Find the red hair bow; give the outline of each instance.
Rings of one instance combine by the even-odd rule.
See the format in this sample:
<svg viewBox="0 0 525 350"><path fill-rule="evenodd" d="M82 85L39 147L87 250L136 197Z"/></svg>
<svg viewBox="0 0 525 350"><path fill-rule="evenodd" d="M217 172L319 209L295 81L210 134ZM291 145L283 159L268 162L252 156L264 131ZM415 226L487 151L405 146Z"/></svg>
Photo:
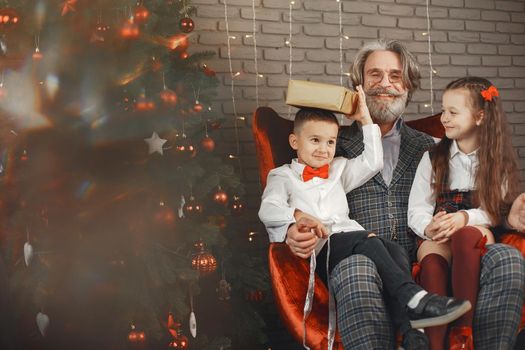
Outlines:
<svg viewBox="0 0 525 350"><path fill-rule="evenodd" d="M490 87L485 90L482 90L481 93L482 97L487 101L492 101L493 98L499 96L499 93L496 87L492 85Z"/></svg>

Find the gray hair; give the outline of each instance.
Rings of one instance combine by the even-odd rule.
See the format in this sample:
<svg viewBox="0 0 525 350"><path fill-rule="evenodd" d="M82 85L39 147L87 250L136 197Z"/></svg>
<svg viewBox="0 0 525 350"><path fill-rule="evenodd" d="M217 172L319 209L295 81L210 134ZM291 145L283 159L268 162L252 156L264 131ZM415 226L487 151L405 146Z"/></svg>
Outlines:
<svg viewBox="0 0 525 350"><path fill-rule="evenodd" d="M360 49L354 58L351 68L351 78L354 89L358 85L362 85L364 80L364 68L366 60L371 53L375 51L389 51L399 54L402 65L403 82L408 90L408 96L407 103L410 101L413 93L419 86L421 77L418 64L415 58L401 42L394 40L379 39L379 40L367 43Z"/></svg>

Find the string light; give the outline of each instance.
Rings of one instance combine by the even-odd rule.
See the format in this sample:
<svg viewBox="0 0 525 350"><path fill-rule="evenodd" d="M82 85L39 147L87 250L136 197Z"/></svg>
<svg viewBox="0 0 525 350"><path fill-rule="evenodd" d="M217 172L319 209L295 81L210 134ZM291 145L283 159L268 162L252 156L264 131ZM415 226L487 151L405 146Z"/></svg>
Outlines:
<svg viewBox="0 0 525 350"><path fill-rule="evenodd" d="M231 77L230 82L231 89L232 105L234 115L237 116L237 113L234 92L235 88L234 81L233 77L234 77L232 65L231 54L231 43L230 45L231 37L229 31L228 13L227 0L224 0L225 25L226 29L227 41L227 52L229 65L230 77ZM240 74L240 72L237 72L235 76L241 75Z"/></svg>
<svg viewBox="0 0 525 350"><path fill-rule="evenodd" d="M433 90L433 75L434 71L432 63L432 55L431 53L432 49L431 44L430 25L429 4L429 0L426 0L426 10L427 28L427 32L428 50L428 55L430 71L430 106L432 115L434 114L433 101L434 101Z"/></svg>
<svg viewBox="0 0 525 350"><path fill-rule="evenodd" d="M343 78L344 74L343 67L343 38L342 17L342 5L340 1L336 0L337 4L338 4L339 28L339 53L340 73L340 84L342 87L343 83Z"/></svg>
<svg viewBox="0 0 525 350"><path fill-rule="evenodd" d="M258 70L257 46L256 33L257 29L256 24L256 19L255 0L252 0L252 8L253 16L252 20L253 28L253 42L254 56L255 78L255 87L256 103L256 107L259 107L259 96L258 79L263 76L261 75L260 77Z"/></svg>
<svg viewBox="0 0 525 350"><path fill-rule="evenodd" d="M293 55L292 34L292 12L293 6L295 3L295 1L291 1L289 5L289 37L286 43L289 48L289 80L292 80L293 64L293 60L292 53ZM288 119L291 119L291 106L288 106Z"/></svg>

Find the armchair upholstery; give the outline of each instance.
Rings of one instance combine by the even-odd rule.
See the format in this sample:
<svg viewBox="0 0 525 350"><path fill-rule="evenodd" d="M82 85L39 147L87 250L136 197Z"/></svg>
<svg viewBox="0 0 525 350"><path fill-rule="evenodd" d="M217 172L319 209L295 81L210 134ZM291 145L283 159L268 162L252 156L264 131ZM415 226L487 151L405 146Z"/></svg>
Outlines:
<svg viewBox="0 0 525 350"><path fill-rule="evenodd" d="M285 243L271 243L269 249L269 267L273 292L278 310L285 325L291 334L297 341L302 343L303 329L302 323L304 302L306 294L309 269L307 261L294 256ZM254 112L252 129L254 136L257 156L259 164L260 179L263 187L265 187L268 173L271 169L282 165L291 161L295 154L288 143L288 136L293 128L293 122L280 117L273 109L266 107L260 107ZM312 311L307 321L307 335L306 344L313 350L327 349L328 301L328 291L324 284L317 278L315 282L315 293ZM439 115L435 115L406 123L410 126L435 137L441 137L445 134L439 119ZM517 233L503 235L502 242L515 246L525 255L525 235ZM334 349L343 350L343 345L337 332ZM525 309L523 309L520 329L525 324Z"/></svg>

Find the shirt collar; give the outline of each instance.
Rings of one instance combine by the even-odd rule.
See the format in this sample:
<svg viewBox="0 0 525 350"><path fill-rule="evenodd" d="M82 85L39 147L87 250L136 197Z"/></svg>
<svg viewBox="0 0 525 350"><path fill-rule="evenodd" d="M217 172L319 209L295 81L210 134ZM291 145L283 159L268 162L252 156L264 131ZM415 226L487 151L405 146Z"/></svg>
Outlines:
<svg viewBox="0 0 525 350"><path fill-rule="evenodd" d="M392 128L392 129L387 132L383 137L383 138L394 137L400 136L400 131L403 124L403 119L400 117L399 117Z"/></svg>
<svg viewBox="0 0 525 350"><path fill-rule="evenodd" d="M456 140L452 140L452 143L450 147L450 157L451 159L458 154L462 154L468 156L472 156L477 154L479 148L467 154L463 153L459 148Z"/></svg>
<svg viewBox="0 0 525 350"><path fill-rule="evenodd" d="M299 163L298 158L293 158L290 165L292 170L297 174L301 176L302 176L304 169L306 165L301 163Z"/></svg>

